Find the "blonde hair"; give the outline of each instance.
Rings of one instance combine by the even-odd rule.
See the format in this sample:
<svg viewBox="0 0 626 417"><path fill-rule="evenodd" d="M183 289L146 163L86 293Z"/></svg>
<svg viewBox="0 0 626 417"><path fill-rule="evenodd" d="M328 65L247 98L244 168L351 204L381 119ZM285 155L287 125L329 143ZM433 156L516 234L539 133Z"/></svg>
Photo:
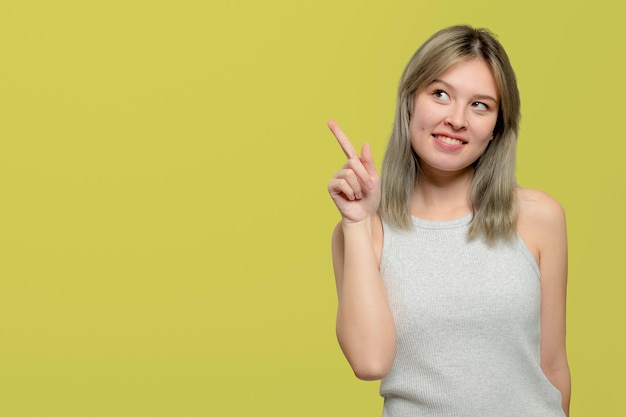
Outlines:
<svg viewBox="0 0 626 417"><path fill-rule="evenodd" d="M520 99L515 75L504 48L488 30L462 26L453 26L437 32L419 48L409 62L403 74L399 87L396 114L393 128L382 165L382 194L380 212L384 220L400 228L409 229L412 223L409 208L410 199L420 175L419 159L411 145L409 125L415 95L432 82L441 74L456 63L473 59L483 60L490 68L494 76L500 97L498 116L494 131L494 138L483 153L474 164L475 171L470 193L473 214L469 234L470 239L481 235L489 242L514 236L517 217L514 192L516 186L515 171L515 154L520 115Z"/></svg>

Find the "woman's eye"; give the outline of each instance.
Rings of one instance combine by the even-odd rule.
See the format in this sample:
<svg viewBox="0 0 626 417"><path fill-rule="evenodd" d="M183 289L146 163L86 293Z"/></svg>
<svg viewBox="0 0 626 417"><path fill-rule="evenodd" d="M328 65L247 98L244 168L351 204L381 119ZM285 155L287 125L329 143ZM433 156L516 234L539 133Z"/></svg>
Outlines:
<svg viewBox="0 0 626 417"><path fill-rule="evenodd" d="M489 110L489 108L485 103L479 102L473 102L472 105L475 108L482 111Z"/></svg>
<svg viewBox="0 0 626 417"><path fill-rule="evenodd" d="M441 100L448 100L449 98L448 94L445 91L441 90L436 90L433 92L433 96L438 99Z"/></svg>

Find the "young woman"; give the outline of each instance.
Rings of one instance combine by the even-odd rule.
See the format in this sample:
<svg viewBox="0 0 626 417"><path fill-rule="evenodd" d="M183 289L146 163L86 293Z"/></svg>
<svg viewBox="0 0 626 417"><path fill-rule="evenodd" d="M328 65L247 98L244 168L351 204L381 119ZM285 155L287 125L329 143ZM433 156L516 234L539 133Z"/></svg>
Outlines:
<svg viewBox="0 0 626 417"><path fill-rule="evenodd" d="M349 160L328 184L328 190L342 217L333 234L333 262L338 294L337 332L339 343L357 377L367 380L382 379L380 391L384 399L383 416L553 417L569 415L570 377L565 346L565 313L567 254L565 217L561 205L543 192L517 187L514 174L515 150L520 114L520 102L515 76L503 47L487 30L455 25L435 34L417 50L406 68L400 84L394 125L379 178L368 144L363 145L360 156L335 121L327 123Z"/></svg>

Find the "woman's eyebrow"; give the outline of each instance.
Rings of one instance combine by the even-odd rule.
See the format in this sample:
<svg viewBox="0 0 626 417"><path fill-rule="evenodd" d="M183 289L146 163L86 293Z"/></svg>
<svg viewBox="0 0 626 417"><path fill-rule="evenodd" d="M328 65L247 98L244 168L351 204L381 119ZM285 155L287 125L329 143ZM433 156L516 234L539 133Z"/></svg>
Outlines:
<svg viewBox="0 0 626 417"><path fill-rule="evenodd" d="M473 96L473 99L486 101L485 100L493 101L494 103L498 103L498 100L488 95L475 95L477 96Z"/></svg>
<svg viewBox="0 0 626 417"><path fill-rule="evenodd" d="M471 97L474 99L479 100L489 100L495 102L493 103L498 103L499 101L495 98L489 95L478 94ZM443 84L446 88L454 90L454 87L450 84L440 79L435 79L429 84L432 85L438 83Z"/></svg>

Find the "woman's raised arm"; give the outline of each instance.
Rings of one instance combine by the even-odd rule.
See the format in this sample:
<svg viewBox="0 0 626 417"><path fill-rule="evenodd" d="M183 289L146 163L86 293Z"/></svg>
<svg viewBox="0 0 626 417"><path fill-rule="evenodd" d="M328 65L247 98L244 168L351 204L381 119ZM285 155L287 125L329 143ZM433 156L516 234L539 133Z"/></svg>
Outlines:
<svg viewBox="0 0 626 417"><path fill-rule="evenodd" d="M395 355L395 329L379 267L383 236L381 222L377 212L380 202L380 180L376 171L369 144L364 144L360 158L347 137L335 122L329 121L328 125L349 160L342 168L328 183L328 190L342 217L333 234L332 245L333 263L338 296L337 335L339 343L356 376L361 379L372 380L383 378L390 371Z"/></svg>

